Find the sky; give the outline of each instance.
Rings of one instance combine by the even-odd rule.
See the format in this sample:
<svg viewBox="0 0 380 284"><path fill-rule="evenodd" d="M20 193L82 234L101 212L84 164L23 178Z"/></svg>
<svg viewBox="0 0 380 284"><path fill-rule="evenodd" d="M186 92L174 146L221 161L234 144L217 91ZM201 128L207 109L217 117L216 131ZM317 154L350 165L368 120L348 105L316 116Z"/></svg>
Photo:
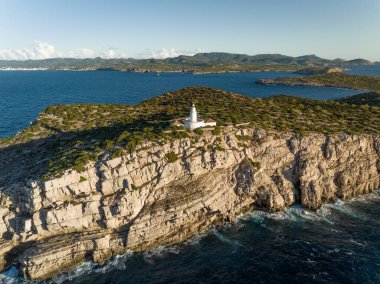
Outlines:
<svg viewBox="0 0 380 284"><path fill-rule="evenodd" d="M143 0L0 0L0 59L12 59L16 60L67 57L83 58L100 56L104 58L159 58L174 57L181 54L190 55L200 52L219 52L242 53L252 55L266 53L279 53L292 56L311 54L330 59L339 58L347 59L362 58L374 61L380 61L380 0Z"/></svg>

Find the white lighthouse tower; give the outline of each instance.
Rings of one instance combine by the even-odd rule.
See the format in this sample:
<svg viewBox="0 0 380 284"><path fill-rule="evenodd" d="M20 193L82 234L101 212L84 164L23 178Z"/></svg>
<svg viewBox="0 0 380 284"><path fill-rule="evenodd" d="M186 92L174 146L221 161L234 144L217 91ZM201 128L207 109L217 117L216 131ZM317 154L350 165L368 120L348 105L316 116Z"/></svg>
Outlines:
<svg viewBox="0 0 380 284"><path fill-rule="evenodd" d="M177 119L173 121L171 125L176 126L182 126L186 128L187 129L193 130L197 128L208 126L216 126L216 121L215 121L210 118L209 117L206 121L202 120L198 120L198 116L196 108L193 102L191 109L190 107L190 113L188 118L184 119Z"/></svg>
<svg viewBox="0 0 380 284"><path fill-rule="evenodd" d="M184 120L184 126L185 128L193 130L197 128L208 126L216 126L216 122L209 118L206 122L203 120L198 120L197 111L195 106L193 102L191 109L190 110L190 114L189 118Z"/></svg>
<svg viewBox="0 0 380 284"><path fill-rule="evenodd" d="M190 122L196 123L197 121L197 111L193 102L190 112Z"/></svg>

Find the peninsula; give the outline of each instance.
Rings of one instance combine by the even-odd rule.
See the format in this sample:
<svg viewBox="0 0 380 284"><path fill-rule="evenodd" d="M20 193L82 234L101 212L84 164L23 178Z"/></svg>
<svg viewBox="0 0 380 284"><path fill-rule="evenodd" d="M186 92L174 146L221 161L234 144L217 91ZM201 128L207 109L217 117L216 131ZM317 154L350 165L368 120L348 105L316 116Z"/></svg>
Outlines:
<svg viewBox="0 0 380 284"><path fill-rule="evenodd" d="M311 211L338 198L346 199L379 189L380 180L380 109L376 93L351 97L344 100L322 101L285 96L255 99L213 88L189 87L144 101L135 106L121 105L82 104L51 106L41 113L30 127L0 142L0 217L0 267L2 271L16 265L21 276L27 279L45 279L88 260L100 265L113 256L130 250L141 251L162 245L180 242L198 232L203 232L212 226L233 221L237 214L258 208L276 211L298 203ZM197 128L193 131L170 124L175 119L188 116L192 102L203 117L212 117L216 123L206 129Z"/></svg>
<svg viewBox="0 0 380 284"><path fill-rule="evenodd" d="M327 73L323 74L300 77L294 77L290 78L286 77L281 77L274 79L261 79L255 81L259 84L270 85L298 86L323 87L330 87L345 88L359 90L369 91L380 92L380 77L364 76L346 74L337 72Z"/></svg>

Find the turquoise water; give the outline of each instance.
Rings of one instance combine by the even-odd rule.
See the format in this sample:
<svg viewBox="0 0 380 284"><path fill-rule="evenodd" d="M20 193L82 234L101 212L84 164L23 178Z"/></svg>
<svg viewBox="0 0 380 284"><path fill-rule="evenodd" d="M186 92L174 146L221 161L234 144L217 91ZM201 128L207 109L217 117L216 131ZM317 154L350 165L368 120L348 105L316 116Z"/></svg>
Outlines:
<svg viewBox="0 0 380 284"><path fill-rule="evenodd" d="M266 86L255 84L255 80L261 78L272 78L280 76L295 76L291 73L283 72L269 72L197 75L178 73L162 73L159 77L154 73L133 73L102 71L85 72L63 71L0 71L0 137L7 137L16 133L27 126L44 109L49 105L79 103L117 103L136 104L145 99L160 95L166 92L176 90L188 86L209 86L224 89L252 97L266 97L280 94L284 94L319 99L334 99L358 93L358 91L340 89L300 87Z"/></svg>

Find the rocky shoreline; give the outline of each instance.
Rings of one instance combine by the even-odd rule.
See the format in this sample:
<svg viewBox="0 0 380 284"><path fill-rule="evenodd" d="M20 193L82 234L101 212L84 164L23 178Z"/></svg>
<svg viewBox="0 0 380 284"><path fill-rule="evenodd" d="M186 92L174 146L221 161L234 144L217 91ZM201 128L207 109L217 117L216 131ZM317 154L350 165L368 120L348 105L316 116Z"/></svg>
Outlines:
<svg viewBox="0 0 380 284"><path fill-rule="evenodd" d="M151 142L140 146L135 153L112 159L107 159L88 163L85 173L67 172L61 177L44 182L26 178L23 182L1 183L0 232L2 237L0 243L1 269L5 270L13 265L18 268L21 276L28 279L45 279L88 260L101 264L113 256L124 253L129 250L141 251L163 245L181 242L197 232L203 232L213 225L233 221L236 215L245 211L260 208L277 211L297 203L313 211L325 203L339 199L346 199L377 190L380 184L380 137L371 135L332 135L314 134L304 137L290 133L271 133L263 130L241 129L226 127L218 137L207 131L195 142L187 138L160 145ZM12 175L3 169L0 176L2 181L11 180L5 175ZM179 157L175 161L167 159L167 153L174 153ZM19 162L14 160L5 161L4 165L9 165Z"/></svg>

